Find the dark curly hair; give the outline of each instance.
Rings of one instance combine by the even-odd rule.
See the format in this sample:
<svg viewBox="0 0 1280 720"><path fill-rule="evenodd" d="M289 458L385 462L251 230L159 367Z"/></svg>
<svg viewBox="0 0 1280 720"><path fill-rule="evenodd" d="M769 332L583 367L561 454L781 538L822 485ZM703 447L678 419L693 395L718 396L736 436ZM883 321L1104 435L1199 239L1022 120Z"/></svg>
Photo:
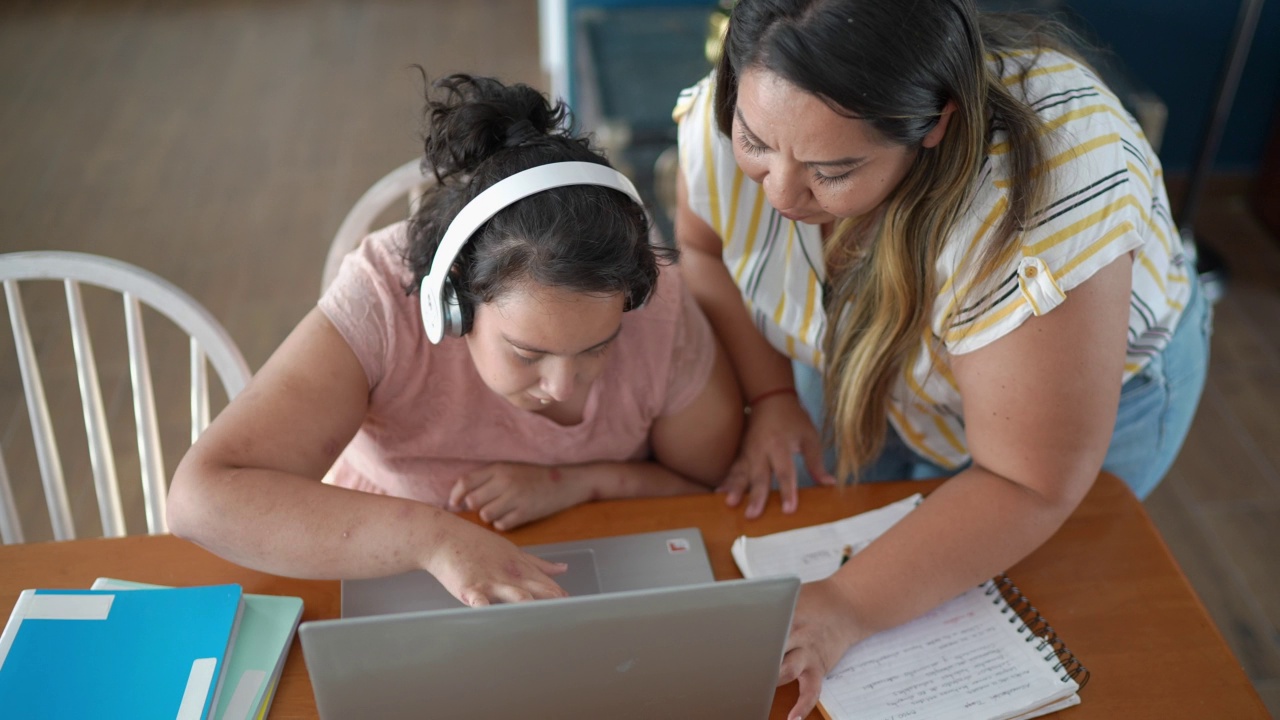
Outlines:
<svg viewBox="0 0 1280 720"><path fill-rule="evenodd" d="M475 305L494 301L517 284L529 282L591 294L623 294L627 309L641 305L656 285L660 263L675 259L675 250L649 243L649 222L643 208L622 192L601 186L577 185L546 190L510 204L479 228L460 252L453 268L453 280L463 312L464 327L469 327ZM456 74L435 81L426 89L424 169L433 172L439 182L428 191L411 221L405 259L413 275L407 292L416 292L423 277L428 274L440 242L453 219L468 202L496 182L524 170L549 163L579 161L609 165L574 128L571 114L562 101L552 104L539 92L523 84L506 85L493 78Z"/></svg>

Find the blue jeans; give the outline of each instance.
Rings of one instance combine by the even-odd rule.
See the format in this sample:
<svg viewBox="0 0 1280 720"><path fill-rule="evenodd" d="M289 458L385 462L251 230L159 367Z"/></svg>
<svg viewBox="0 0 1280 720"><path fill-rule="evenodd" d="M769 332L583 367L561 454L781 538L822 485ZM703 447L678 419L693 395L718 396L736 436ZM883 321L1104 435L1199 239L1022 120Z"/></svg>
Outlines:
<svg viewBox="0 0 1280 720"><path fill-rule="evenodd" d="M1194 276L1191 297L1168 346L1141 371L1122 386L1115 428L1102 468L1123 479L1140 499L1144 499L1159 483L1173 463L1189 430L1206 380L1212 319L1212 309ZM864 482L950 476L968 465L950 471L923 458L906 446L890 424L887 428L885 446L880 456L861 472L860 480ZM796 362L793 366L797 390L802 403L818 427L823 427L821 374L812 367ZM801 460L796 460L801 486L811 485L812 481ZM835 467L835 448L827 447L824 460L829 471Z"/></svg>

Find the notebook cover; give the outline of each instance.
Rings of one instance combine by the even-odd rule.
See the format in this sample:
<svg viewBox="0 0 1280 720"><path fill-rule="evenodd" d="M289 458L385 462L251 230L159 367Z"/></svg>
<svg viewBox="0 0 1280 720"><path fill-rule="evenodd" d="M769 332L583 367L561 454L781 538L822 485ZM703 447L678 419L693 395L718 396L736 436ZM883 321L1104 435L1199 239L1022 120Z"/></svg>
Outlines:
<svg viewBox="0 0 1280 720"><path fill-rule="evenodd" d="M241 607L241 588L237 585L122 592L85 590L26 590L21 593L0 639L0 705L6 716L28 718L158 718L192 720L206 719L217 698L224 657L234 638Z"/></svg>
<svg viewBox="0 0 1280 720"><path fill-rule="evenodd" d="M235 646L227 661L224 688L213 716L216 720L252 720L264 716L274 693L283 664L302 613L303 603L300 598L284 596L244 594L244 609ZM164 587L109 578L98 578L93 584L93 589L132 590Z"/></svg>

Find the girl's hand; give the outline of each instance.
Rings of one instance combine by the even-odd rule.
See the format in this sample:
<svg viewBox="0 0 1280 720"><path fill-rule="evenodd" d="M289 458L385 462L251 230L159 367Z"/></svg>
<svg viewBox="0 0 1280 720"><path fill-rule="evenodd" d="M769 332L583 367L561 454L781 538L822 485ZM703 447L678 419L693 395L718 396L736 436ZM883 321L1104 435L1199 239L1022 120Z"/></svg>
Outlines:
<svg viewBox="0 0 1280 720"><path fill-rule="evenodd" d="M804 720L818 703L822 682L843 656L861 637L847 602L830 579L805 584L801 587L785 649L778 682L779 687L794 680L799 680L799 695L795 705L786 716L788 720Z"/></svg>
<svg viewBox="0 0 1280 720"><path fill-rule="evenodd" d="M450 593L468 606L485 606L495 603L506 603L540 599L567 597L567 593L549 577L567 571L567 565L547 561L522 551L505 538L456 516L442 514L445 524L439 534L440 542L434 546L423 568L440 581Z"/></svg>
<svg viewBox="0 0 1280 720"><path fill-rule="evenodd" d="M745 517L756 518L763 512L773 480L777 479L782 499L782 508L785 513L794 512L798 505L798 482L793 460L795 453L801 453L811 476L819 483L832 486L836 481L823 467L821 438L811 419L794 395L782 394L767 398L752 407L740 453L717 491L726 492L726 504L735 508L745 496L747 500Z"/></svg>
<svg viewBox="0 0 1280 720"><path fill-rule="evenodd" d="M450 493L449 508L477 511L483 521L505 531L587 501L591 495L589 489L579 483L568 482L558 468L531 464L499 462L491 464L460 477Z"/></svg>

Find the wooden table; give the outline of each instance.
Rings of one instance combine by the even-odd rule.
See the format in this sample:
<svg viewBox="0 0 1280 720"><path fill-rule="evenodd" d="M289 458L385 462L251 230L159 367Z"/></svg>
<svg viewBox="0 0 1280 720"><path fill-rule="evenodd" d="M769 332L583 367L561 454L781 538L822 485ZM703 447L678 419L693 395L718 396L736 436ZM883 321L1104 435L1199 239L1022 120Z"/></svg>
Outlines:
<svg viewBox="0 0 1280 720"><path fill-rule="evenodd" d="M1054 716L1064 718L1267 718L1267 711L1135 497L1117 478L1104 474L1066 525L1041 548L1008 572L1092 673L1080 705ZM100 575L172 586L237 582L248 592L299 596L305 600L304 621L339 616L339 583L282 578L240 568L172 536L139 536L0 547L0 613L9 611L22 588L83 588ZM509 534L520 545L693 526L701 528L717 579L740 578L730 554L731 541L740 534L758 535L838 519L937 486L932 482L874 484L847 488L815 488L802 491L799 512L784 517L774 500L763 517L750 522L723 506L719 495L596 503L576 508ZM294 642L270 713L270 718L315 718L315 705L299 644ZM778 689L771 718L782 718L795 699L795 684Z"/></svg>

